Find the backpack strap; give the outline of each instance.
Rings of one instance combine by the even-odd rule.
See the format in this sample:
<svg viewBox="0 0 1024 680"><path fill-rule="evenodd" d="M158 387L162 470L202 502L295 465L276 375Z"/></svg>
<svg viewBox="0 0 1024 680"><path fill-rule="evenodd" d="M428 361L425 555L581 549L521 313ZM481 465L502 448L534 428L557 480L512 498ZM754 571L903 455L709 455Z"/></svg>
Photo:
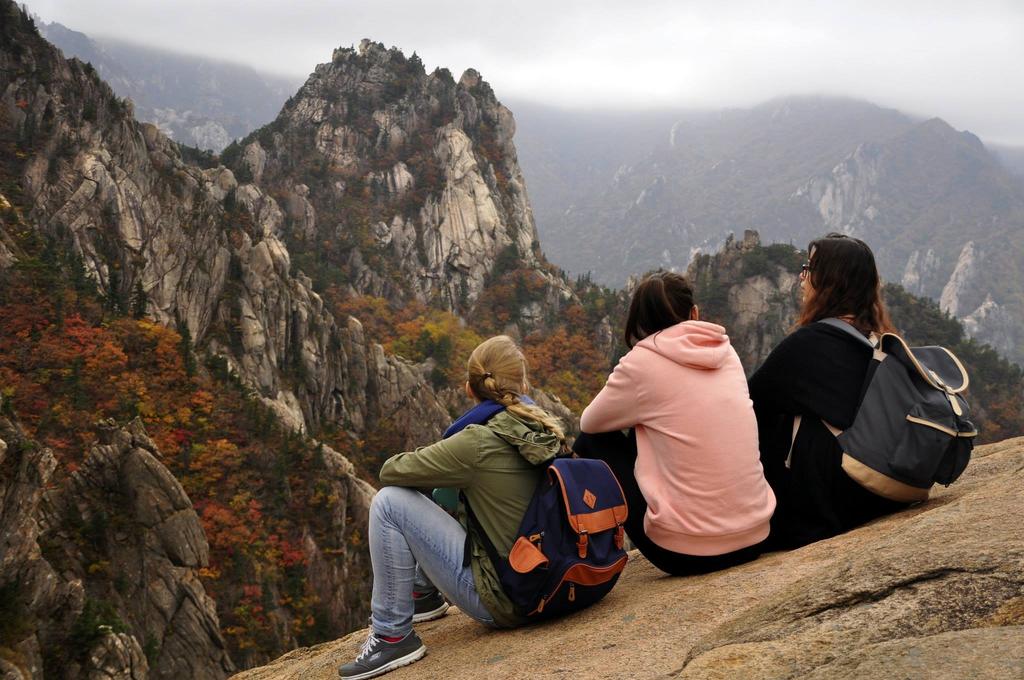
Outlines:
<svg viewBox="0 0 1024 680"><path fill-rule="evenodd" d="M791 437L791 444L784 462L785 468L789 469L791 465L793 450L795 443L802 421L802 415L798 414L793 416L792 432Z"/></svg>
<svg viewBox="0 0 1024 680"><path fill-rule="evenodd" d="M856 338L862 343L874 349L876 348L876 343L866 337L850 323L838 318L826 318L818 322L841 330Z"/></svg>
<svg viewBox="0 0 1024 680"><path fill-rule="evenodd" d="M791 466L793 450L795 443L802 421L802 415L798 414L793 417L793 422L790 448L784 463L785 466L788 470ZM832 425L823 419L819 420L834 437L838 437L844 431Z"/></svg>
<svg viewBox="0 0 1024 680"><path fill-rule="evenodd" d="M474 528L480 537L482 545L495 568L499 569L502 561L495 547L481 525L472 509L464 492L460 491L458 495L466 510L467 518L467 527L462 564L463 567L469 567L471 562L472 534Z"/></svg>
<svg viewBox="0 0 1024 680"><path fill-rule="evenodd" d="M877 346L871 339L867 338L851 324L841 319L832 317L820 320L816 323L824 324L838 329L848 334L869 347L875 351ZM793 420L790 447L785 460L784 464L787 469L791 467L793 450L797 436L801 426L802 420L802 415L798 414L793 416ZM843 431L823 420L820 421L834 436L838 437Z"/></svg>

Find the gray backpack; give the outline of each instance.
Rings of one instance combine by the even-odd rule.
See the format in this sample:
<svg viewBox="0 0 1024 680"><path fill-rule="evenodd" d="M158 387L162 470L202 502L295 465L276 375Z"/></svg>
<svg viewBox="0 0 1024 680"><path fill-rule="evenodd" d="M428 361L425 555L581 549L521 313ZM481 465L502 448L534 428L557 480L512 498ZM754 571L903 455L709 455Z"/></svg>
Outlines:
<svg viewBox="0 0 1024 680"><path fill-rule="evenodd" d="M825 422L843 449L842 468L855 481L876 494L895 501L910 502L925 500L934 483L949 485L961 475L969 462L977 430L969 418L969 406L960 394L968 387L969 378L961 362L946 348L934 346L912 348L897 334L885 333L873 343L848 323L837 319L826 319L821 322L843 330L871 347L875 352L866 379L861 402L852 425L843 432ZM794 440L799 426L798 416L794 422Z"/></svg>

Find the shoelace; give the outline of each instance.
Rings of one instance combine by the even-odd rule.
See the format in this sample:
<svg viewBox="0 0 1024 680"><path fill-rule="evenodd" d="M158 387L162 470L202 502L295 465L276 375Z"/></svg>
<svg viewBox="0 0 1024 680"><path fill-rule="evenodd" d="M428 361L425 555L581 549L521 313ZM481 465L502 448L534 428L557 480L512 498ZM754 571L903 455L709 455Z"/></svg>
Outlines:
<svg viewBox="0 0 1024 680"><path fill-rule="evenodd" d="M374 633L370 633L363 644L359 654L356 659L357 662L362 660L367 656L372 653L375 648L380 641Z"/></svg>

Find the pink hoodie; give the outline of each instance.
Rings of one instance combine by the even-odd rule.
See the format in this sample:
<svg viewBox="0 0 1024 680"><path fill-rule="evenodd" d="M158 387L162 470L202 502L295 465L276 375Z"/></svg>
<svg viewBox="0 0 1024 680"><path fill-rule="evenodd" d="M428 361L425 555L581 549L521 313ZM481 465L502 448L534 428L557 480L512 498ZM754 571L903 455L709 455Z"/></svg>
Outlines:
<svg viewBox="0 0 1024 680"><path fill-rule="evenodd" d="M649 506L643 522L648 537L666 550L689 555L720 555L758 543L768 536L775 498L764 477L759 457L757 426L742 366L721 325L688 320L641 340L621 359L603 388L581 415L581 429L589 434L635 427L638 453L635 468L636 480Z"/></svg>

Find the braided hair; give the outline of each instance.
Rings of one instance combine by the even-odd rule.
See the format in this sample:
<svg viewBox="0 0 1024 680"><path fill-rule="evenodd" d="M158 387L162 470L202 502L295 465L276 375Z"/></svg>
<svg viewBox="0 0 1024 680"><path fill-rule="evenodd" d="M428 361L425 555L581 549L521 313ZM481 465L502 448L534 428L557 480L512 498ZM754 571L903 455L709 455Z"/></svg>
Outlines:
<svg viewBox="0 0 1024 680"><path fill-rule="evenodd" d="M471 391L478 399L489 399L505 406L507 411L521 419L538 423L564 442L565 435L557 418L535 405L524 403L520 398L529 388L526 376L526 362L523 353L512 339L504 334L490 338L476 347L471 354L467 363L468 383Z"/></svg>

